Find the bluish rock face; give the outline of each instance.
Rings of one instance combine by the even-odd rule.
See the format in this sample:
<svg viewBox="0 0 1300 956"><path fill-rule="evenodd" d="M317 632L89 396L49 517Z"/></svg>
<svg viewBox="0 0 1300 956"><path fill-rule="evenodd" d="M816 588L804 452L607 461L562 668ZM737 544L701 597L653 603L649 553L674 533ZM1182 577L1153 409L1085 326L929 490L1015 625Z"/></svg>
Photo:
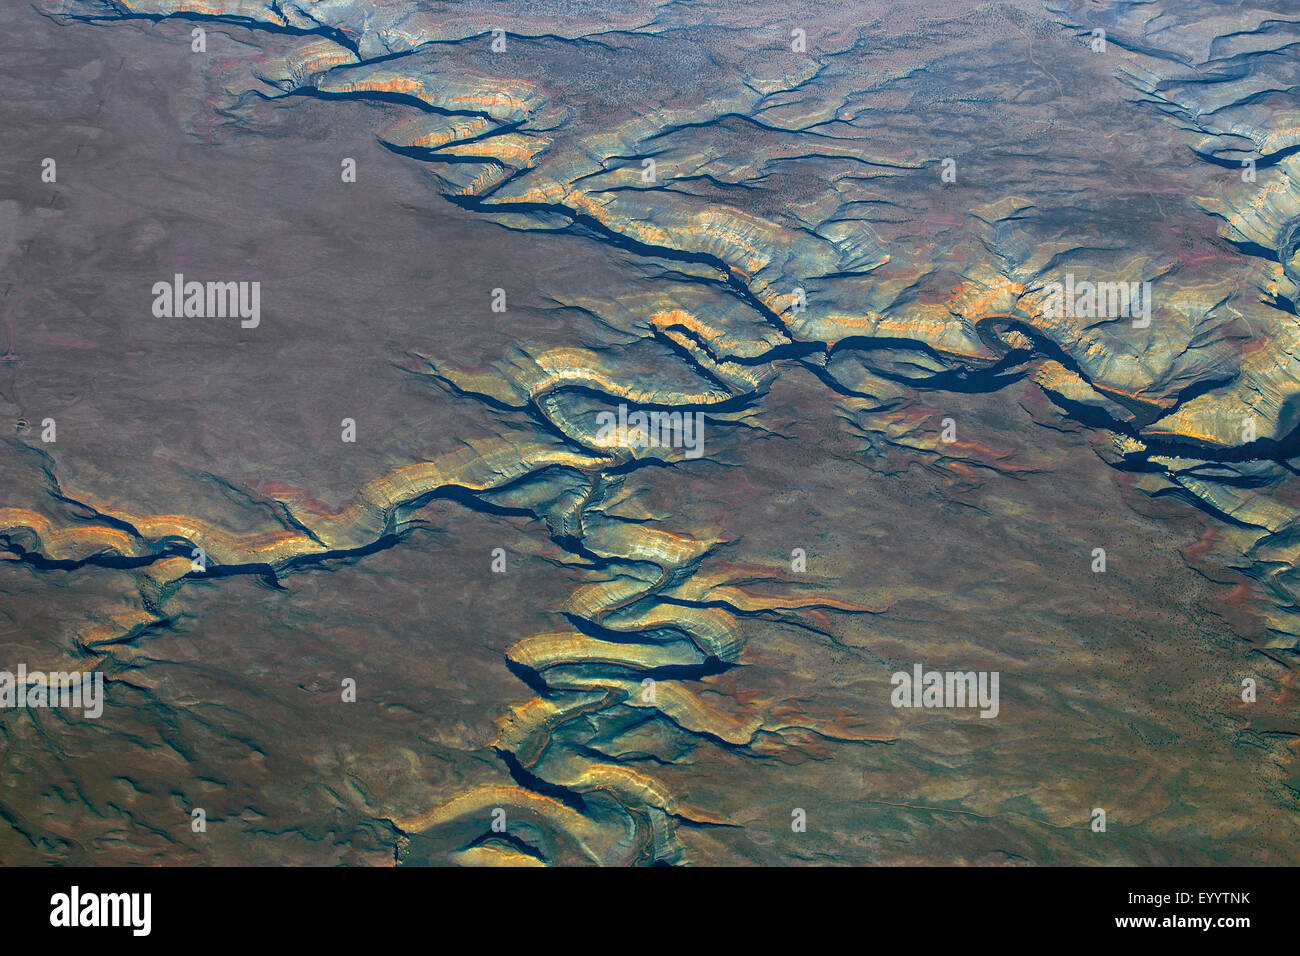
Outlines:
<svg viewBox="0 0 1300 956"><path fill-rule="evenodd" d="M41 0L1 15L0 70L7 85L0 199L0 409L7 418L0 501L0 858L19 863L311 864L1294 863L1300 787L1294 766L1300 350L1299 27L1262 3L889 3L490 3Z"/></svg>

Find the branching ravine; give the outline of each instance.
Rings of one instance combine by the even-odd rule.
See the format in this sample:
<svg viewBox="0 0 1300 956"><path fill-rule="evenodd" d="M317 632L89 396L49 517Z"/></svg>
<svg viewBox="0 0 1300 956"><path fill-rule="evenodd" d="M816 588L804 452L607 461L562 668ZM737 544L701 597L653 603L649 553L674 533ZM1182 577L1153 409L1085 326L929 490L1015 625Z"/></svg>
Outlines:
<svg viewBox="0 0 1300 956"><path fill-rule="evenodd" d="M330 515L294 510L292 498L272 498L282 531L244 536L184 515L137 515L99 503L91 492L64 490L47 462L53 497L84 510L87 520L64 526L20 506L0 509L0 541L23 562L70 572L128 571L138 583L141 606L74 635L78 650L107 664L106 650L167 621L166 607L188 580L236 575L283 576L400 544L412 510L453 489L474 499L567 469L586 476L586 491L530 512L548 523L554 544L610 577L579 586L562 607L576 629L521 638L506 655L537 682L537 696L508 709L492 742L510 782L479 786L436 807L388 820L407 841L444 829L472 834L457 851L463 861L647 863L685 860L677 826L733 827L736 823L683 803L648 774L602 757L600 748L564 742L566 731L589 716L645 709L700 740L743 751L756 739L793 728L864 745L889 741L835 733L812 718L798 726L755 709L725 710L699 692L720 665L736 665L745 639L743 620L781 618L784 612L887 613L887 609L838 601L812 591L763 600L733 584L728 597L674 594L724 542L612 518L601 511L604 496L633 469L663 461L689 468L681 455L632 451L603 439L559 400L578 393L647 408L710 412L722 418L761 404L776 378L789 368L813 368L833 402L868 394L834 372L831 360L903 343L948 369L912 380L883 369L874 377L915 389L960 391L966 378L984 374L995 389L1030 375L1065 417L1110 435L1113 468L1149 475L1148 494L1177 488L1248 533L1242 546L1267 551L1274 535L1285 550L1289 525L1260 516L1224 482L1194 472L1213 464L1241 470L1281 468L1300 453L1300 427L1226 444L1181 419L1204 396L1236 379L1195 382L1164 398L1127 391L1090 365L1097 329L1084 327L1072 342L1046 317L1041 289L1047 275L972 263L959 286L933 310L943 321L879 310L805 317L789 291L806 276L869 279L834 262L804 274L754 250L777 249L797 265L824 256L854 262L859 250L727 209L664 225L630 214L664 191L578 186L611 172L603 156L560 183L542 177L553 141L528 125L546 106L491 86L477 91L484 108L452 111L424 83L355 72L382 62L391 71L424 46L363 60L358 41L331 25L299 26L273 3L278 24L257 23L246 17L173 14L320 39L284 66L274 96L319 95L346 101L403 95L430 110L430 126L407 127L396 147L417 161L448 167L446 198L483 216L560 216L587 237L637 257L709 267L778 341L749 338L682 309L646 316L647 335L665 344L709 385L695 392L624 381L598 354L578 349L522 350L524 360L482 372L460 370L422 354L426 374L462 399L526 412L565 445L494 442L399 468L362 486L352 504ZM1300 234L1294 214L1277 239L1279 281L1299 284L1291 263ZM484 835L489 817L498 808L530 825L530 838ZM978 455L917 438L917 453L994 469ZM669 120L639 145L739 114L720 108L717 115L696 124ZM752 91L755 110L822 75L817 71L782 90ZM1265 587L1281 573L1260 561L1256 577ZM158 17L121 5L122 18ZM857 164L913 168L851 156ZM790 616L791 625L830 636Z"/></svg>

